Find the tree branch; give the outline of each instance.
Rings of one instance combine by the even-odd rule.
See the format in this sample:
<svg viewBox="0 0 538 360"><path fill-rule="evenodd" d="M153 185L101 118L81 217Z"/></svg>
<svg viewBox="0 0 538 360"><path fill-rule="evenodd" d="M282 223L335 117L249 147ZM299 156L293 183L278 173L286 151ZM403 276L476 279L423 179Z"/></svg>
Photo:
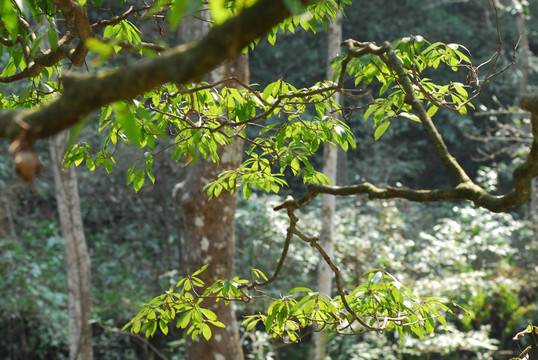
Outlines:
<svg viewBox="0 0 538 360"><path fill-rule="evenodd" d="M345 196L366 194L371 199L390 199L399 198L417 202L432 202L452 200L470 200L477 206L496 212L502 212L526 203L531 199L531 180L538 176L538 93L522 97L521 104L522 108L530 112L533 138L529 154L524 162L515 168L513 172L514 188L503 196L491 195L478 185L471 181L465 181L452 188L428 190L414 190L402 187L395 187L379 188L367 182L360 184L342 187L314 184L309 184L307 194L297 200L293 200L293 207L298 208L304 206L319 194L330 194L338 196ZM283 209L285 206L278 206L275 210Z"/></svg>
<svg viewBox="0 0 538 360"><path fill-rule="evenodd" d="M28 124L32 130L28 140L32 142L55 134L76 124L93 111L115 101L131 99L143 93L168 82L185 83L196 81L209 71L215 68L224 61L233 57L249 44L292 14L283 0L260 0L250 7L244 9L235 17L218 26L213 27L206 37L199 42L179 46L163 53L160 57L146 59L110 72L101 72L94 74L75 74L65 75L62 79L64 86L63 94L56 100L35 109L0 112L0 136L12 140L22 131L15 119ZM66 17L69 29L69 23L76 24L82 41L83 37L80 28L88 21L77 17L81 15L65 6L73 3L68 0L54 0ZM81 49L77 48L72 56L76 58Z"/></svg>
<svg viewBox="0 0 538 360"><path fill-rule="evenodd" d="M308 193L296 201L294 206L300 207L312 200L318 194L329 194L345 196L351 195L366 194L372 199L385 199L400 198L418 202L424 202L454 200L472 200L476 205L494 212L502 212L530 201L532 179L538 175L538 94L524 96L521 101L522 108L532 113L531 119L533 139L529 155L523 164L519 165L513 172L514 184L514 189L502 196L491 195L472 181L455 158L449 151L441 135L416 94L411 81L404 68L402 63L392 48L391 43L385 42L381 47L369 42L360 42L352 40L347 40L343 43L348 49L348 57L358 57L370 54L377 55L396 72L398 81L405 94L405 102L410 105L421 121L424 131L435 149L437 156L456 179L458 185L452 188L428 190L415 190L391 187L379 188L369 183L343 187L310 184Z"/></svg>

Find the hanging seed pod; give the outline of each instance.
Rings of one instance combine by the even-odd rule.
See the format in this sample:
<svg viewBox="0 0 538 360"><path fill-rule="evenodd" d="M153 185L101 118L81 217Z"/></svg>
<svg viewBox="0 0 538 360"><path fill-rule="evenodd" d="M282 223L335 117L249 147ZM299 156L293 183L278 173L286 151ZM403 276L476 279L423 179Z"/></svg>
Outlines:
<svg viewBox="0 0 538 360"><path fill-rule="evenodd" d="M30 138L31 129L26 123L25 126L21 126L21 132L13 142L9 145L9 151L14 154L14 159L16 171L23 181L28 182L30 181L39 173L41 166L29 138Z"/></svg>
<svg viewBox="0 0 538 360"><path fill-rule="evenodd" d="M41 167L36 154L32 147L26 149L22 149L16 152L15 153L14 158L16 170L21 179L26 182L31 181L39 172Z"/></svg>

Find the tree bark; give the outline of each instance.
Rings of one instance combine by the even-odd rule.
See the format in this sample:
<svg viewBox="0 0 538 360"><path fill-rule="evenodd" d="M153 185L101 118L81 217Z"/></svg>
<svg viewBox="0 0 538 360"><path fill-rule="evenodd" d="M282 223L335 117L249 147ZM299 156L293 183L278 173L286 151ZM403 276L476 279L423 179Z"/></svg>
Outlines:
<svg viewBox="0 0 538 360"><path fill-rule="evenodd" d="M520 52L518 59L521 75L519 81L519 92L517 101L528 92L528 84L530 69L530 50L524 9L520 1L517 0L513 0L513 5L516 10L517 29L520 36L519 48ZM533 225L538 223L538 179L533 179L531 185L531 198L528 207L528 218ZM533 242L535 247L538 246L538 229L535 225L533 228Z"/></svg>
<svg viewBox="0 0 538 360"><path fill-rule="evenodd" d="M236 168L242 163L242 142L236 139L233 143L219 150L220 162L214 163L210 160L202 160L197 164L188 165L186 179L175 187L175 197L183 214L184 234L181 253L181 265L183 274L190 274L205 264L211 264L202 275L203 280L207 285L218 279L231 277L233 270L233 262L235 249L234 228L237 197L226 192L208 202L206 194L202 190L203 186L219 175L223 171ZM238 326L233 305L226 306L223 301L211 303L209 308L217 314L219 320L227 325L225 329L212 327L213 335L209 341L198 339L194 341L187 337L185 347L185 358L189 360L243 360L243 354L239 339ZM211 83L232 76L247 84L249 76L248 59L247 55L241 55L234 60L229 61L209 74L209 79L204 79ZM183 41L192 41L204 35L208 30L208 23L195 19L185 19L180 28Z"/></svg>
<svg viewBox="0 0 538 360"><path fill-rule="evenodd" d="M69 360L93 360L91 318L91 293L90 270L90 260L86 244L80 206L75 168L63 169L62 162L66 144L67 132L62 132L50 141L50 150L56 191L57 205L64 242L65 256L67 268L69 323Z"/></svg>
<svg viewBox="0 0 538 360"><path fill-rule="evenodd" d="M322 228L319 243L331 259L334 253L333 233L334 229L335 197L332 195L322 194ZM342 40L342 15L339 11L333 23L328 24L327 35L327 52L328 64L338 54ZM338 148L325 142L323 150L323 172L331 181L333 185L336 185L337 177L337 168ZM328 264L322 258L318 266L317 285L317 291L325 294L331 297L333 274ZM322 360L325 358L327 342L327 335L323 332L315 332L312 338L312 346L310 354L310 360ZM327 71L327 78L332 80L333 74L333 70L329 65ZM337 102L341 99L337 92L333 97Z"/></svg>

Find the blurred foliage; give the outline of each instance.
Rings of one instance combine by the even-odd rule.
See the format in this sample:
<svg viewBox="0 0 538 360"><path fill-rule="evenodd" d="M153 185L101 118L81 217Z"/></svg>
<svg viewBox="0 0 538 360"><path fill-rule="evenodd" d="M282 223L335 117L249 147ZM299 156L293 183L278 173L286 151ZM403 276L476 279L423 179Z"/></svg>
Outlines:
<svg viewBox="0 0 538 360"><path fill-rule="evenodd" d="M30 356L37 359L55 358L62 359L66 358L67 326L67 283L65 275L62 238L58 234L55 224L47 221L29 221L27 230L17 239L4 238L0 240L0 293L8 296L0 296L0 315L2 347L0 351L0 356L6 359Z"/></svg>

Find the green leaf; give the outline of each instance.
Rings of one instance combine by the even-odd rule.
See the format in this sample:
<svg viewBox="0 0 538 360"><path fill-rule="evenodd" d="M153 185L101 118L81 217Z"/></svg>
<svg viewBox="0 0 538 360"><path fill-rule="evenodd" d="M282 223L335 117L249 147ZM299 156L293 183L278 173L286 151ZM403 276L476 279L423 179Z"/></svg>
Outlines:
<svg viewBox="0 0 538 360"><path fill-rule="evenodd" d="M200 310L202 313L208 320L215 321L217 320L217 315L212 311L208 309L205 309L201 308Z"/></svg>
<svg viewBox="0 0 538 360"><path fill-rule="evenodd" d="M390 124L390 120L389 122L388 120L384 122L376 128L374 135L375 140L377 140L385 133L388 128Z"/></svg>
<svg viewBox="0 0 538 360"><path fill-rule="evenodd" d="M212 333L210 328L206 323L202 323L201 326L201 331L203 336L206 340L210 340Z"/></svg>
<svg viewBox="0 0 538 360"><path fill-rule="evenodd" d="M138 170L134 173L133 184L133 185L135 192L138 192L142 187L145 181L145 172L142 170Z"/></svg>
<svg viewBox="0 0 538 360"><path fill-rule="evenodd" d="M131 332L135 333L139 333L141 328L142 322L140 321L135 321L131 329Z"/></svg>
<svg viewBox="0 0 538 360"><path fill-rule="evenodd" d="M252 193L250 186L246 185L244 185L243 188L243 194L244 198L248 200L250 197Z"/></svg>
<svg viewBox="0 0 538 360"><path fill-rule="evenodd" d="M4 0L0 2L1 6L0 9L1 9L0 13L2 14L2 20L7 31L11 34L12 38L16 39L16 36L19 32L18 20L16 12L14 10L14 3L11 1Z"/></svg>
<svg viewBox="0 0 538 360"><path fill-rule="evenodd" d="M246 328L246 331L249 331L253 329L261 319L259 318L253 321L246 320L241 324L243 325L248 322L248 324Z"/></svg>
<svg viewBox="0 0 538 360"><path fill-rule="evenodd" d="M42 42L46 35L47 34L43 34L39 36L31 43L31 49L30 49L32 57L33 56L35 56L37 52L40 47L41 42Z"/></svg>
<svg viewBox="0 0 538 360"><path fill-rule="evenodd" d="M187 327L191 320L192 316L192 311L187 311L189 312L186 312L180 317L178 321L177 326L179 328L185 329Z"/></svg>
<svg viewBox="0 0 538 360"><path fill-rule="evenodd" d="M419 326L414 324L407 327L416 335L420 338L424 340L425 338Z"/></svg>
<svg viewBox="0 0 538 360"><path fill-rule="evenodd" d="M211 324L217 327L222 328L226 328L226 325L223 323L219 321L207 321Z"/></svg>
<svg viewBox="0 0 538 360"><path fill-rule="evenodd" d="M159 319L159 325L160 329L164 335L167 335L168 333L168 326L166 322L161 319L160 321Z"/></svg>
<svg viewBox="0 0 538 360"><path fill-rule="evenodd" d="M131 143L135 146L140 146L140 129L132 112L127 105L123 102L117 102L113 104L113 108L116 115L116 120L121 126L125 134Z"/></svg>
<svg viewBox="0 0 538 360"><path fill-rule="evenodd" d="M222 23L229 17L229 13L226 8L225 5L226 4L226 0L209 0L209 7L211 15L211 19L217 24L221 24Z"/></svg>
<svg viewBox="0 0 538 360"><path fill-rule="evenodd" d="M115 54L114 48L115 42L113 41L105 43L95 38L88 38L85 43L89 50L94 52L98 54L102 60L108 59L110 57Z"/></svg>
<svg viewBox="0 0 538 360"><path fill-rule="evenodd" d="M429 107L427 111L427 114L429 117L433 117L439 108L436 106L433 105Z"/></svg>
<svg viewBox="0 0 538 360"><path fill-rule="evenodd" d="M288 293L299 292L312 292L314 291L310 289L305 287L295 287L288 291Z"/></svg>
<svg viewBox="0 0 538 360"><path fill-rule="evenodd" d="M201 267L201 268L194 272L191 276L194 277L200 274L204 271L206 270L209 265L210 264L206 264Z"/></svg>
<svg viewBox="0 0 538 360"><path fill-rule="evenodd" d="M49 27L48 32L48 38L51 49L54 51L57 49L58 43L58 36L56 31L51 27Z"/></svg>
<svg viewBox="0 0 538 360"><path fill-rule="evenodd" d="M380 104L376 104L378 103L371 105L366 111L363 117L365 121L366 120L380 107Z"/></svg>
<svg viewBox="0 0 538 360"><path fill-rule="evenodd" d="M154 335L155 332L157 327L157 321L152 321L148 323L150 324L149 325L146 329L146 338L148 338Z"/></svg>
<svg viewBox="0 0 538 360"><path fill-rule="evenodd" d="M266 282L268 279L267 277L261 270L257 269L254 268L250 270L255 274L256 278L263 278Z"/></svg>
<svg viewBox="0 0 538 360"><path fill-rule="evenodd" d="M93 160L89 155L86 159L86 165L89 171L94 171L96 167L96 166Z"/></svg>

